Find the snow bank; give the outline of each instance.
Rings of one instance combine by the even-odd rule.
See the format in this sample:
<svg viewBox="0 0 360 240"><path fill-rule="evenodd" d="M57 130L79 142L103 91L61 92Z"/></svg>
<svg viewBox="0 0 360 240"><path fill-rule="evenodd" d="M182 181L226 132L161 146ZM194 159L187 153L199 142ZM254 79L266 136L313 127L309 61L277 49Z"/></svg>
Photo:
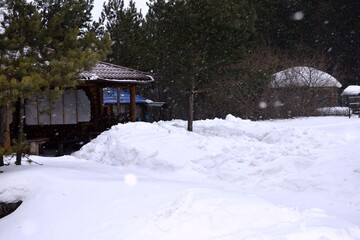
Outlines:
<svg viewBox="0 0 360 240"><path fill-rule="evenodd" d="M30 157L44 166L5 166L0 176L0 201L23 200L23 204L14 212L0 221L0 240L24 239L51 240L77 239L96 240L112 240L116 239L133 240L180 240L185 239L208 240L360 240L360 163L358 157L360 122L358 118L338 117L323 117L257 122L246 121L230 115L225 119L195 121L194 132L186 132L186 122L178 120L155 123L132 123L116 126L99 136L72 156L57 158Z"/></svg>
<svg viewBox="0 0 360 240"><path fill-rule="evenodd" d="M164 239L196 239L200 240L213 239L229 240L250 239L305 239L309 240L314 239L353 239L354 236L360 236L360 230L354 226L345 230L341 227L334 227L343 224L333 217L326 215L321 209L311 209L304 211L300 211L297 209L277 206L265 200L252 196L240 196L234 193L206 189L194 188L190 188L180 192L172 199L167 202L157 210L148 216L149 221L140 228L135 235L129 236L129 239L155 239L159 240ZM327 226L322 225L327 222Z"/></svg>
<svg viewBox="0 0 360 240"><path fill-rule="evenodd" d="M319 108L316 110L319 115L326 116L348 116L351 111L349 107L322 107L324 108Z"/></svg>
<svg viewBox="0 0 360 240"><path fill-rule="evenodd" d="M224 186L237 189L245 193L252 193L267 199L271 196L272 200L286 205L289 200L300 205L305 209L320 205L326 210L340 215L345 218L349 217L353 220L351 212L355 211L360 214L360 195L359 188L360 174L357 165L356 152L360 143L360 122L357 118L339 117L318 117L298 119L255 122L240 119L230 115L225 119L194 121L194 132L186 131L187 121L178 120L154 123L132 123L114 126L111 130L105 132L88 144L75 154L76 157L114 166L133 167L146 171L150 171L153 176L172 177L176 175L185 179L190 175L213 181ZM307 201L299 202L306 195ZM343 204L351 206L343 208ZM360 224L360 219L356 221Z"/></svg>
<svg viewBox="0 0 360 240"><path fill-rule="evenodd" d="M150 124L151 123L139 123L120 124L103 133L76 153L76 157L106 164L118 166L134 166L147 169L166 171L184 170L204 173L213 178L231 181L241 181L245 178L250 178L255 175L260 175L262 180L281 171L290 173L306 167L312 163L309 156L314 150L338 144L335 140L327 139L326 133L309 128L296 129L279 126L268 126L266 122L253 122L236 118L230 115L225 119L220 119L200 121L196 121L194 125L194 132L186 132L186 122L180 120Z"/></svg>

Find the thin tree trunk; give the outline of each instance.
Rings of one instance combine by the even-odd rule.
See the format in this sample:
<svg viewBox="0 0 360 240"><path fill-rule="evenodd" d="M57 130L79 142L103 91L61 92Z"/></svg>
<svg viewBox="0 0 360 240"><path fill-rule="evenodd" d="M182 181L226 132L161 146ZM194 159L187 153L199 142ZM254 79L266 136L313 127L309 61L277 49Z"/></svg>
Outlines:
<svg viewBox="0 0 360 240"><path fill-rule="evenodd" d="M0 151L0 166L4 166L4 162L3 151L5 147L5 139L6 125L5 127L6 121L6 111L5 107L0 107L0 146L2 149Z"/></svg>
<svg viewBox="0 0 360 240"><path fill-rule="evenodd" d="M19 120L18 139L18 147L16 153L16 159L15 164L17 165L21 165L22 156L23 152L24 138L24 98L22 97L20 97L19 104L19 116L18 114Z"/></svg>
<svg viewBox="0 0 360 240"><path fill-rule="evenodd" d="M189 100L188 120L188 126L187 130L192 132L193 131L193 127L194 111L194 103L195 85L195 77L193 76L191 76L191 83L189 94Z"/></svg>
<svg viewBox="0 0 360 240"><path fill-rule="evenodd" d="M5 121L5 135L4 146L7 150L11 148L11 141L10 124L10 106L9 102L6 106L5 113L6 114Z"/></svg>

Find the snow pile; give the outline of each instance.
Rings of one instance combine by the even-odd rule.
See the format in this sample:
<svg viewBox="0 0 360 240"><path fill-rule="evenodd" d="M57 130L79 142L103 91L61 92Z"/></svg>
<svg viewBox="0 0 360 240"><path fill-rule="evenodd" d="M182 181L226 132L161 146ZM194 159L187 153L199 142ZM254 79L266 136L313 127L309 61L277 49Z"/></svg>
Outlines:
<svg viewBox="0 0 360 240"><path fill-rule="evenodd" d="M180 120L150 124L151 123L140 123L120 124L105 132L88 144L75 154L76 157L117 166L134 166L147 169L172 171L181 170L200 172L217 179L225 179L229 181L241 181L256 175L255 181L262 180L280 171L285 171L289 174L297 172L299 168L305 168L313 162L309 157L314 150L324 148L324 144L327 146L338 145L338 140L327 137L327 133L308 128L297 129L293 127L270 126L265 122L253 122L236 118L230 115L225 120L221 119L199 121L195 122L194 133L186 132L186 122Z"/></svg>
<svg viewBox="0 0 360 240"><path fill-rule="evenodd" d="M112 240L116 239L133 240L180 240L185 239L208 240L353 240L360 239L360 163L358 157L360 122L358 118L338 117L324 117L256 122L239 119L230 115L225 119L196 121L192 133L186 131L186 122L179 120L155 123L132 123L116 126L99 136L72 156L53 158L31 157L43 166L6 166L0 176L0 201L9 202L23 199L23 203L14 213L0 220L0 240L24 239L51 240L77 239L96 240Z"/></svg>
<svg viewBox="0 0 360 240"><path fill-rule="evenodd" d="M149 216L148 223L141 227L137 233L129 239L212 239L230 240L247 239L342 239L352 239L352 236L359 236L359 231L356 227L345 230L341 228L333 227L328 227L333 224L337 225L346 224L338 222L338 219L329 216L319 209L310 209L302 212L298 210L279 206L253 196L240 196L233 193L203 189L191 188L181 192L173 199ZM321 226L325 221L329 226Z"/></svg>
<svg viewBox="0 0 360 240"><path fill-rule="evenodd" d="M349 107L324 107L322 108L318 108L317 111L319 115L326 116L349 116L350 111L351 111Z"/></svg>

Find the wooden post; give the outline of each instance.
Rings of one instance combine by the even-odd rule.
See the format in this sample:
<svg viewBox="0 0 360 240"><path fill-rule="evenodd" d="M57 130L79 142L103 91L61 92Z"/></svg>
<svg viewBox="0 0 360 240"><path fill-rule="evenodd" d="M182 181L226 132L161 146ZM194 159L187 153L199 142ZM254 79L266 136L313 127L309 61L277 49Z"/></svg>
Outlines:
<svg viewBox="0 0 360 240"><path fill-rule="evenodd" d="M190 81L191 79L191 84L189 93L188 108L188 125L187 130L192 132L193 130L193 124L194 114L194 110L195 86L195 77L196 76L192 75Z"/></svg>
<svg viewBox="0 0 360 240"><path fill-rule="evenodd" d="M121 112L120 100L121 94L120 96L121 92L121 88L119 86L117 89L117 117L119 121L121 117L121 115L120 110Z"/></svg>
<svg viewBox="0 0 360 240"><path fill-rule="evenodd" d="M130 88L130 120L131 122L135 122L136 120L136 100L135 98L136 94L135 85L131 85Z"/></svg>

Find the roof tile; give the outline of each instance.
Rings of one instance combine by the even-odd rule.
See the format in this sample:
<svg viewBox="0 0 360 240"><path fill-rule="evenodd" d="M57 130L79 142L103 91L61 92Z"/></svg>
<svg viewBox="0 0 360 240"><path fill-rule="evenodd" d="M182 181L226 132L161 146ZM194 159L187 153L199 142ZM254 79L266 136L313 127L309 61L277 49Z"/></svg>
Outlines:
<svg viewBox="0 0 360 240"><path fill-rule="evenodd" d="M98 62L92 70L88 71L84 71L80 73L80 80L95 80L93 81L100 80L118 82L124 82L145 83L149 83L154 81L153 77L143 72L136 70L104 62Z"/></svg>

